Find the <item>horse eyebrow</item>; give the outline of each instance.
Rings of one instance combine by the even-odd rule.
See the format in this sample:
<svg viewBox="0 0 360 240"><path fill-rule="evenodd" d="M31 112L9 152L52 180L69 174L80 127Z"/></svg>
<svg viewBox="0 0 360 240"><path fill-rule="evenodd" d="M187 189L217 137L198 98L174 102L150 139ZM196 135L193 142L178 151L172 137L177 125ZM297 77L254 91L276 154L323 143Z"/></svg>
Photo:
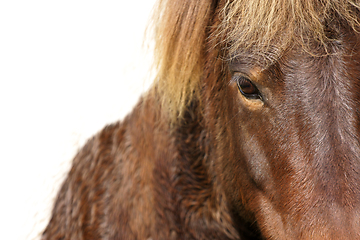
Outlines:
<svg viewBox="0 0 360 240"><path fill-rule="evenodd" d="M249 71L249 69L251 69L255 67L259 67L258 64L255 63L251 61L247 61L246 58L237 57L236 59L228 62L228 66L230 70L230 71L235 72L241 72L245 73ZM262 67L259 68L263 69Z"/></svg>
<svg viewBox="0 0 360 240"><path fill-rule="evenodd" d="M249 54L240 54L235 57L232 57L228 62L229 69L232 71L247 72L251 69L258 69L257 72L262 72L267 70L272 67L277 60L274 60L270 65L269 62L263 60L262 57L257 56L252 54L248 55Z"/></svg>
<svg viewBox="0 0 360 240"><path fill-rule="evenodd" d="M266 48L266 51L259 50L253 49L239 49L233 53L232 53L228 59L229 65L234 66L234 64L243 65L250 65L262 68L264 70L268 69L269 67L280 60L280 59L284 54L286 50L281 50L278 45L272 44Z"/></svg>

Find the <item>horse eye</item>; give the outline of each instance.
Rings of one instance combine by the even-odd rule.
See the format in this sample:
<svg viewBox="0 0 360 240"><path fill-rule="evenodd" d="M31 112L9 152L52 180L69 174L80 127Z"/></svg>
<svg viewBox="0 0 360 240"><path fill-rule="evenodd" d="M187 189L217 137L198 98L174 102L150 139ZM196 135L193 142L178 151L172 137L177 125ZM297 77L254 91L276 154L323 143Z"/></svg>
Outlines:
<svg viewBox="0 0 360 240"><path fill-rule="evenodd" d="M258 99L262 100L262 97L259 91L253 83L247 78L243 76L236 76L236 82L238 86L238 88L242 95L249 99Z"/></svg>

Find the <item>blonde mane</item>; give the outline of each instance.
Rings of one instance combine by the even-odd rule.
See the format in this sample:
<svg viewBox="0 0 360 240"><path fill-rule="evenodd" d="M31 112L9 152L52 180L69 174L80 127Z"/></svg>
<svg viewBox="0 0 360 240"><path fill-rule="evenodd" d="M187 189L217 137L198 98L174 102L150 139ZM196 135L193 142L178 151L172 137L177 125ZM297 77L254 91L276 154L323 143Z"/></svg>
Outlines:
<svg viewBox="0 0 360 240"><path fill-rule="evenodd" d="M305 49L310 48L307 44L309 39L315 40L326 48L327 43L335 39L329 39L326 32L328 23L337 24L344 21L355 30L359 25L359 18L360 0L232 0L219 1L220 11L215 11L213 5L215 1L205 0L159 0L155 9L152 23L154 28L155 48L156 89L162 97L163 107L167 109L171 119L175 119L182 115L183 111L192 99L199 97L199 88L204 66L204 60L206 52L205 45L206 40L216 41L229 56L235 56L242 53L242 50L250 51L265 56L270 46L276 46L278 56L293 43L297 43L303 45ZM221 20L219 26L210 26L211 19L217 17ZM217 28L212 35L207 34L210 27ZM213 16L215 12L219 13L219 16ZM335 17L335 21L331 21Z"/></svg>

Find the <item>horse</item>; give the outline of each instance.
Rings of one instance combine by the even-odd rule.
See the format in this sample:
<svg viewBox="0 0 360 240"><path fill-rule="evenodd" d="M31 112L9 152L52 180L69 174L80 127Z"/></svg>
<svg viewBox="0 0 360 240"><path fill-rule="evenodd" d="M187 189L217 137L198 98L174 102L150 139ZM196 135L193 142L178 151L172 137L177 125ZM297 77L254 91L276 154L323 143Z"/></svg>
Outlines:
<svg viewBox="0 0 360 240"><path fill-rule="evenodd" d="M353 0L159 0L155 9L152 24L155 39L154 64L157 74L150 90L142 96L135 108L124 120L107 126L88 141L73 159L72 167L57 196L50 221L41 239L242 239L303 239L360 239L360 23L360 1Z"/></svg>

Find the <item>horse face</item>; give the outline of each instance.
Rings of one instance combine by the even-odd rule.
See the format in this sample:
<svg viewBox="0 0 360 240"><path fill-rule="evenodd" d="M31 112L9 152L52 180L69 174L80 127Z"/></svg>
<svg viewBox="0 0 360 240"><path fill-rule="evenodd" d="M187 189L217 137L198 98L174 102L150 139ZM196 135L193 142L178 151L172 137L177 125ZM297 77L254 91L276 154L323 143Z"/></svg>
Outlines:
<svg viewBox="0 0 360 240"><path fill-rule="evenodd" d="M285 53L279 61L269 67L265 68L249 57L239 56L229 64L231 79L227 84L225 115L221 128L229 129L227 139L221 147L223 159L221 164L222 178L227 196L239 215L257 222L261 231L266 238L283 239L359 239L360 235L360 69L360 35L352 34L333 44L329 55L315 56L295 47Z"/></svg>

